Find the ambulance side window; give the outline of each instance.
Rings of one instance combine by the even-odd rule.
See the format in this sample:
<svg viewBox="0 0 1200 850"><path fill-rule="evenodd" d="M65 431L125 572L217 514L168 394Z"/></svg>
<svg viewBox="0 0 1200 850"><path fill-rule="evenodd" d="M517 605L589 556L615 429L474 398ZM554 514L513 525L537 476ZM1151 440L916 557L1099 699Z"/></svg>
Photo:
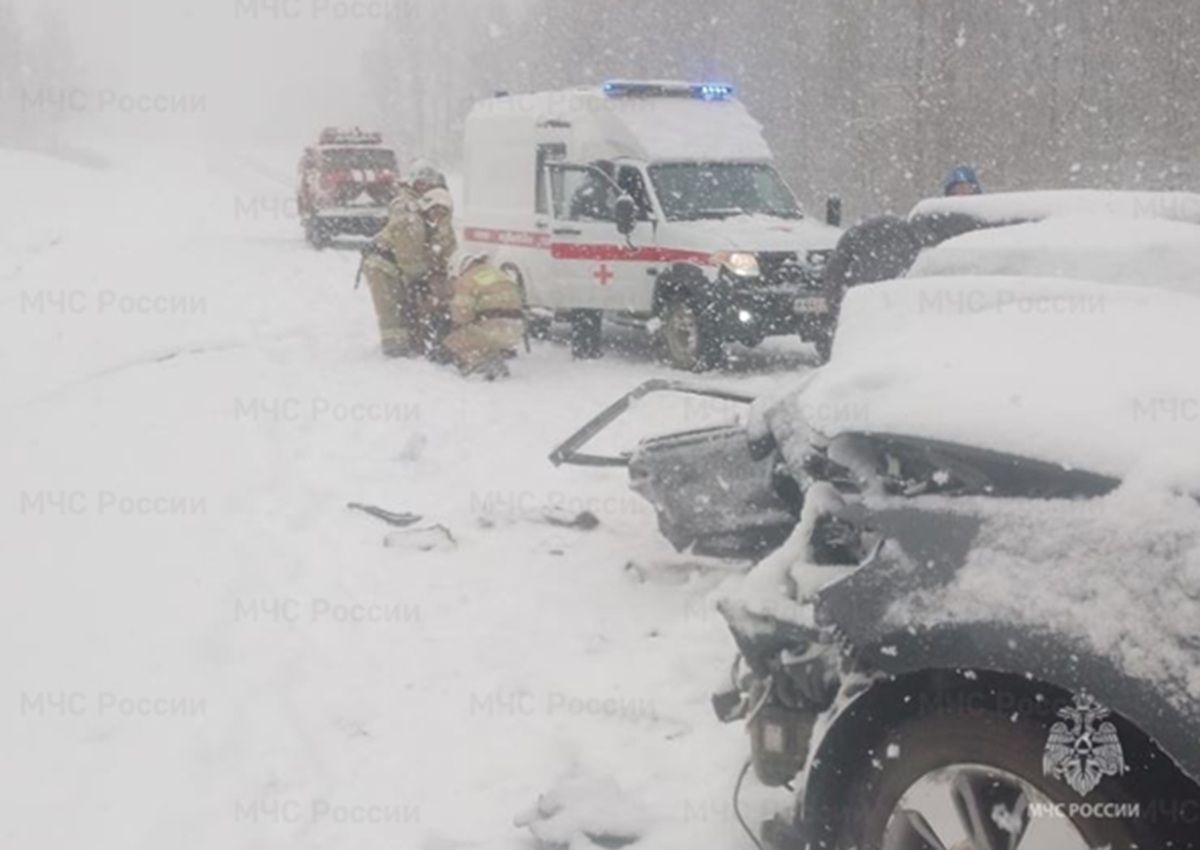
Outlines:
<svg viewBox="0 0 1200 850"><path fill-rule="evenodd" d="M645 182L638 168L630 166L622 166L618 173L617 182L622 192L628 194L634 201L638 209L638 220L643 221L649 221L653 208L647 192Z"/></svg>
<svg viewBox="0 0 1200 850"><path fill-rule="evenodd" d="M535 183L536 213L542 215L549 214L549 195L547 183L547 165L554 162L560 162L566 158L566 145L561 143L538 145L537 154Z"/></svg>
<svg viewBox="0 0 1200 850"><path fill-rule="evenodd" d="M574 184L568 187L568 195L570 202L568 218L572 221L588 221L611 222L615 220L614 211L615 196L611 179L612 167L610 163L601 162L584 169L568 173L568 182Z"/></svg>

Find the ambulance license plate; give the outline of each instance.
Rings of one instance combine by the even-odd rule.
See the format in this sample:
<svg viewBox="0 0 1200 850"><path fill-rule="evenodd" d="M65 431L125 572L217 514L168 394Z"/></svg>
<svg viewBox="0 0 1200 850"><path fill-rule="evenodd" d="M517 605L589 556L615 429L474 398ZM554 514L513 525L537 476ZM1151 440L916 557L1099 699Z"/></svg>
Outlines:
<svg viewBox="0 0 1200 850"><path fill-rule="evenodd" d="M829 312L829 304L827 299L822 297L803 297L795 299L794 306L794 313L799 314L809 315L816 314L823 314Z"/></svg>

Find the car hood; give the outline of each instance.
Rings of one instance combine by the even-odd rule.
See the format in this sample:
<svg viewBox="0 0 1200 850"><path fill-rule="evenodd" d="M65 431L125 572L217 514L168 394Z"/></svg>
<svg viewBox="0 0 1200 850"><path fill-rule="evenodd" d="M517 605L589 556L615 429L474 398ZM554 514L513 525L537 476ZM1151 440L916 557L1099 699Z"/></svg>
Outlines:
<svg viewBox="0 0 1200 850"><path fill-rule="evenodd" d="M784 416L831 437L848 432L901 434L973 446L1082 469L1124 480L1139 478L1160 486L1200 493L1200 374L1181 365L1200 361L1200 298L1142 287L1137 289L1058 279L1003 277L948 277L891 281L851 289L844 302L832 360L786 400L771 418Z"/></svg>
<svg viewBox="0 0 1200 850"><path fill-rule="evenodd" d="M763 215L731 217L727 219L680 222L672 222L663 227L677 233L688 242L695 242L696 247L711 250L730 250L756 253L794 251L802 257L810 250L833 250L842 234L841 230L809 218L799 219L786 219Z"/></svg>
<svg viewBox="0 0 1200 850"><path fill-rule="evenodd" d="M1070 278L1125 286L1162 288L1200 297L1200 227L1194 224L1148 219L1133 219L1089 214L1060 216L1037 222L974 231L951 239L923 252L909 273L914 277L980 275L1040 276Z"/></svg>

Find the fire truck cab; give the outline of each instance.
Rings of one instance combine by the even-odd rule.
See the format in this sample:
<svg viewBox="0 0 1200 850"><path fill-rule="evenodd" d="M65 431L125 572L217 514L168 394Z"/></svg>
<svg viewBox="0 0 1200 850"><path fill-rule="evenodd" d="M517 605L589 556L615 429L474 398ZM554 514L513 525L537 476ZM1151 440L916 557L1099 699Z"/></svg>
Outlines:
<svg viewBox="0 0 1200 850"><path fill-rule="evenodd" d="M519 96L501 96L475 105L466 124L463 241L471 250L488 252L521 282L531 314L571 321L576 356L598 356L602 319L641 326L661 334L670 363L681 369L702 370L719 364L728 341L756 345L769 335L798 334L826 354L836 315L835 295L825 290L823 266L841 234L837 227L805 217L793 193L776 170L761 128L725 84L613 81L600 86Z"/></svg>
<svg viewBox="0 0 1200 850"><path fill-rule="evenodd" d="M374 236L386 222L388 205L394 194L399 171L396 153L384 145L381 133L331 127L322 131L317 145L306 148L299 165L298 211L307 238L315 247L322 248L339 235Z"/></svg>

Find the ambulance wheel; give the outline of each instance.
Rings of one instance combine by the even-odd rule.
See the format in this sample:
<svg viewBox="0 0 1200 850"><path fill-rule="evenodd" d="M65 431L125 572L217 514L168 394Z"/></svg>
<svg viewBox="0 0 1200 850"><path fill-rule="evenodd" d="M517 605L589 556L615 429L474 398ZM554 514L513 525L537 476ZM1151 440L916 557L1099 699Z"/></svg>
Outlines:
<svg viewBox="0 0 1200 850"><path fill-rule="evenodd" d="M816 336L812 341L817 353L817 361L818 365L823 365L829 361L831 357L833 345L833 339L832 334L825 334L823 333Z"/></svg>
<svg viewBox="0 0 1200 850"><path fill-rule="evenodd" d="M695 372L706 371L717 367L721 362L723 351L722 341L718 331L697 306L693 300L685 297L677 297L668 303L663 315L662 333L668 361L674 368Z"/></svg>
<svg viewBox="0 0 1200 850"><path fill-rule="evenodd" d="M576 310L571 313L571 343L572 355L577 359L596 359L602 356L602 313L597 310Z"/></svg>

